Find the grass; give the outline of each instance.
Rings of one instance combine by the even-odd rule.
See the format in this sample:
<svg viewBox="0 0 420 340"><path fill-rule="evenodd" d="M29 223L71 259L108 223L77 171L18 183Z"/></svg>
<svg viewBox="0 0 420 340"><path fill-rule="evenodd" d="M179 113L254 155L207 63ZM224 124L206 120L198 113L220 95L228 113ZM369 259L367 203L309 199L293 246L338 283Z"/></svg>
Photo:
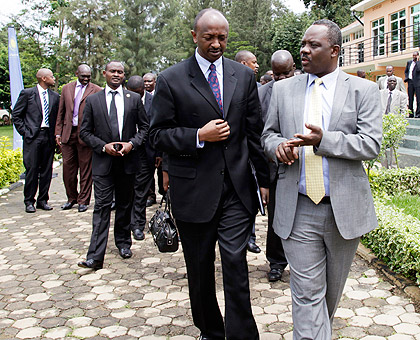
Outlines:
<svg viewBox="0 0 420 340"><path fill-rule="evenodd" d="M12 142L13 140L13 126L11 125L7 126L0 126L0 137L4 137L2 136L8 137Z"/></svg>
<svg viewBox="0 0 420 340"><path fill-rule="evenodd" d="M401 194L399 195L390 197L390 199L387 204L391 204L399 208L403 209L405 214L408 214L418 219L420 219L420 196L414 195L405 194Z"/></svg>

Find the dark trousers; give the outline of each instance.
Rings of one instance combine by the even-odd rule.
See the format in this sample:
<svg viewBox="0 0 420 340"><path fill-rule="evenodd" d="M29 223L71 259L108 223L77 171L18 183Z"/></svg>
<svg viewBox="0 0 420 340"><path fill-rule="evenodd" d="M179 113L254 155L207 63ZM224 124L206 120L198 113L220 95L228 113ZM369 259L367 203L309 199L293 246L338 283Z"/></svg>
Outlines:
<svg viewBox="0 0 420 340"><path fill-rule="evenodd" d="M413 81L409 79L408 82L408 107L411 111L413 116L420 117L420 87L416 87ZM416 110L414 113L413 109L414 95L416 96Z"/></svg>
<svg viewBox="0 0 420 340"><path fill-rule="evenodd" d="M277 181L275 181L270 184L269 191L269 202L267 206L268 220L268 224L266 244L266 257L269 262L271 269L280 269L284 270L288 263L286 259L281 239L274 231L273 226L275 203L275 194Z"/></svg>
<svg viewBox="0 0 420 340"><path fill-rule="evenodd" d="M62 144L61 148L63 159L63 180L66 192L68 202L71 202L80 204L89 205L92 191L92 149L86 145L81 144L78 139L77 126L74 126L72 130L68 143ZM78 192L78 174L80 168L80 192Z"/></svg>
<svg viewBox="0 0 420 340"><path fill-rule="evenodd" d="M38 202L43 201L48 201L49 197L48 193L52 176L52 167L54 152L54 147L53 143L50 139L48 128L41 130L36 138L29 143L24 140L23 145L23 161L26 171L24 191L24 201L25 205L31 204L35 204L35 196L38 188L39 188L38 195Z"/></svg>
<svg viewBox="0 0 420 340"><path fill-rule="evenodd" d="M225 181L222 195L217 212L211 221L202 224L190 223L176 220L179 231L186 263L188 279L190 299L194 323L200 330L203 335L212 339L227 340L239 339L248 340L259 339L258 332L251 310L247 261L246 260L246 246L250 235L253 218L242 204L235 191L228 175L225 175ZM225 299L225 322L224 322L216 299L215 276L215 245L218 241L221 258Z"/></svg>
<svg viewBox="0 0 420 340"><path fill-rule="evenodd" d="M154 172L155 169L153 163L152 165L147 161L147 157L145 152L141 152L141 167L139 171L135 176L134 191L134 196L132 209L131 214L131 230L138 229L144 231L145 226L146 222L146 204L150 189L152 184Z"/></svg>
<svg viewBox="0 0 420 340"><path fill-rule="evenodd" d="M90 244L87 255L87 259L92 259L103 262L106 249L110 224L110 217L113 194L115 189L115 199L116 207L114 229L114 235L115 243L118 249L131 247L132 242L131 238L130 225L134 180L134 174L125 174L122 159L115 157L110 173L102 176L93 175L95 205L94 203L92 234Z"/></svg>
<svg viewBox="0 0 420 340"><path fill-rule="evenodd" d="M163 182L162 165L161 165L157 168L155 168L157 172L158 182L158 193L163 196L165 195L165 191L163 187ZM153 171L152 182L150 187L148 196L154 199L156 199L155 186L154 169Z"/></svg>

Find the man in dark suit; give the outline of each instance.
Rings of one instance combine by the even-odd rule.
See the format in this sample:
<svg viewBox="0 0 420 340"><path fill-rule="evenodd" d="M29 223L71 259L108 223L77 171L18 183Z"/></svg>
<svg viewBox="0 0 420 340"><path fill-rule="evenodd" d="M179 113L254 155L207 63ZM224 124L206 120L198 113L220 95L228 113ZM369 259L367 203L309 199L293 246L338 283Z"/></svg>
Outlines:
<svg viewBox="0 0 420 340"><path fill-rule="evenodd" d="M258 339L258 331L251 310L246 254L246 249L258 203L255 183L249 164L250 159L255 166L261 189L262 201L267 202L269 176L267 163L260 144L260 137L262 128L256 82L252 70L238 63L222 57L227 43L229 25L223 14L214 9L205 9L196 16L192 35L197 48L193 56L161 73L158 79L152 105L150 141L158 149L168 154L168 169L173 212L179 231L186 263L192 312L194 322L201 332L201 339ZM216 241L218 242L221 256L225 297L225 323L216 300L214 265Z"/></svg>
<svg viewBox="0 0 420 340"><path fill-rule="evenodd" d="M103 73L107 84L105 89L88 97L83 114L83 120L80 132L81 139L93 149L92 167L95 201L93 216L93 229L86 260L78 263L80 267L96 269L102 268L107 244L112 200L114 191L116 208L114 230L114 238L121 257L125 259L132 257L130 223L135 175L140 167L140 155L138 151L144 143L146 137L149 124L140 96L136 93L123 89L122 84L124 80L124 67L120 61L112 61L107 64Z"/></svg>
<svg viewBox="0 0 420 340"><path fill-rule="evenodd" d="M77 80L63 86L60 101L55 132L57 144L60 146L63 158L63 180L66 191L67 201L61 208L65 210L71 209L74 204L78 203L78 212L85 212L90 202L92 187L92 170L91 166L92 152L91 148L84 143L79 137L80 130L86 99L89 95L99 92L102 88L90 82L91 76L91 70L89 66L83 64L78 67L76 72ZM80 168L80 192L78 192L77 185L77 179Z"/></svg>
<svg viewBox="0 0 420 340"><path fill-rule="evenodd" d="M134 239L139 240L145 239L144 230L146 222L146 203L151 185L155 169L155 165L157 154L155 150L150 145L147 138L145 142L139 149L139 152L141 156L141 162L140 169L136 174L134 188L134 194L133 205L131 215L131 228ZM136 75L129 78L127 85L128 90L138 93L141 97L149 122L150 120L150 109L153 97L149 92L145 91L144 82L143 77Z"/></svg>
<svg viewBox="0 0 420 340"><path fill-rule="evenodd" d="M51 70L42 68L36 74L38 85L32 88L22 90L16 103L13 110L13 121L16 129L23 138L23 160L26 171L24 194L25 211L33 214L36 210L34 205L36 192L39 186L38 197L36 207L45 210L53 210L48 204L49 197L48 193L52 177L52 166L55 146L54 137L54 131L59 103L59 94L47 88L55 84L55 79Z"/></svg>
<svg viewBox="0 0 420 340"><path fill-rule="evenodd" d="M266 256L270 266L270 270L267 274L268 279L271 283L280 280L287 263L280 237L274 232L273 224L275 205L275 195L277 179L277 165L273 162L269 162L270 176L270 193L269 202L267 206L268 216L268 222L266 246ZM261 113L264 124L267 120L267 114L271 98L272 89L275 82L294 76L295 64L292 56L288 50L279 50L274 52L271 58L271 63L274 79L259 88L258 90L261 106Z"/></svg>
<svg viewBox="0 0 420 340"><path fill-rule="evenodd" d="M413 52L413 59L408 61L405 70L405 77L404 82L408 82L408 107L411 112L409 115L410 119L414 117L413 104L414 99L414 95L416 95L416 117L420 117L420 68L417 64L419 60L419 51Z"/></svg>

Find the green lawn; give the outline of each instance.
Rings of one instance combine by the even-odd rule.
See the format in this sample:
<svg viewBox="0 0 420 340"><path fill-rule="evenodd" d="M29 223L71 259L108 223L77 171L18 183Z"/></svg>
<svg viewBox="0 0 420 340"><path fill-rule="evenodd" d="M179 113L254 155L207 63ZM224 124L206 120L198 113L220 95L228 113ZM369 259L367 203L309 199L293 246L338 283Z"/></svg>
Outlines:
<svg viewBox="0 0 420 340"><path fill-rule="evenodd" d="M0 126L0 138L5 137L7 137L9 140L6 146L8 149L12 149L13 147L13 126L11 125L9 126ZM3 146L2 144L1 146Z"/></svg>
<svg viewBox="0 0 420 340"><path fill-rule="evenodd" d="M414 195L401 194L401 195L391 197L390 201L388 201L388 204L392 204L399 208L403 209L405 214L408 214L419 219L420 219L420 196Z"/></svg>

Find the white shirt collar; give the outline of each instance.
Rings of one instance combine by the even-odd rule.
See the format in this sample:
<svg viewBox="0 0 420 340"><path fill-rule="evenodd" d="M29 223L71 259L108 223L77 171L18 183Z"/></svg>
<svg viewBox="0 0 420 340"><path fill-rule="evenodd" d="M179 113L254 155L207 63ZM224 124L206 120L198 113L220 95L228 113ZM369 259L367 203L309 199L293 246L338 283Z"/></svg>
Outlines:
<svg viewBox="0 0 420 340"><path fill-rule="evenodd" d="M81 84L78 79L76 82L76 88L80 86L84 87L86 85Z"/></svg>
<svg viewBox="0 0 420 340"><path fill-rule="evenodd" d="M111 89L107 84L105 87L105 94L108 95L110 91L117 91L117 93L119 93L122 97L123 95L123 89L121 84L116 90Z"/></svg>
<svg viewBox="0 0 420 340"><path fill-rule="evenodd" d="M204 74L208 73L209 68L212 63L206 59L201 56L198 52L198 48L196 48L195 55L197 61L199 66L203 73ZM223 74L223 59L224 58L220 57L215 61L213 63L216 67L216 72L219 74Z"/></svg>
<svg viewBox="0 0 420 340"><path fill-rule="evenodd" d="M339 68L338 67L332 72L327 74L322 77L321 78L325 87L327 90L336 85L337 80L339 72ZM317 76L313 74L309 74L307 87L308 86L309 88L314 81L314 80L318 78Z"/></svg>
<svg viewBox="0 0 420 340"><path fill-rule="evenodd" d="M37 88L39 93L41 94L46 91L48 91L48 89L44 89L38 84L37 83Z"/></svg>

